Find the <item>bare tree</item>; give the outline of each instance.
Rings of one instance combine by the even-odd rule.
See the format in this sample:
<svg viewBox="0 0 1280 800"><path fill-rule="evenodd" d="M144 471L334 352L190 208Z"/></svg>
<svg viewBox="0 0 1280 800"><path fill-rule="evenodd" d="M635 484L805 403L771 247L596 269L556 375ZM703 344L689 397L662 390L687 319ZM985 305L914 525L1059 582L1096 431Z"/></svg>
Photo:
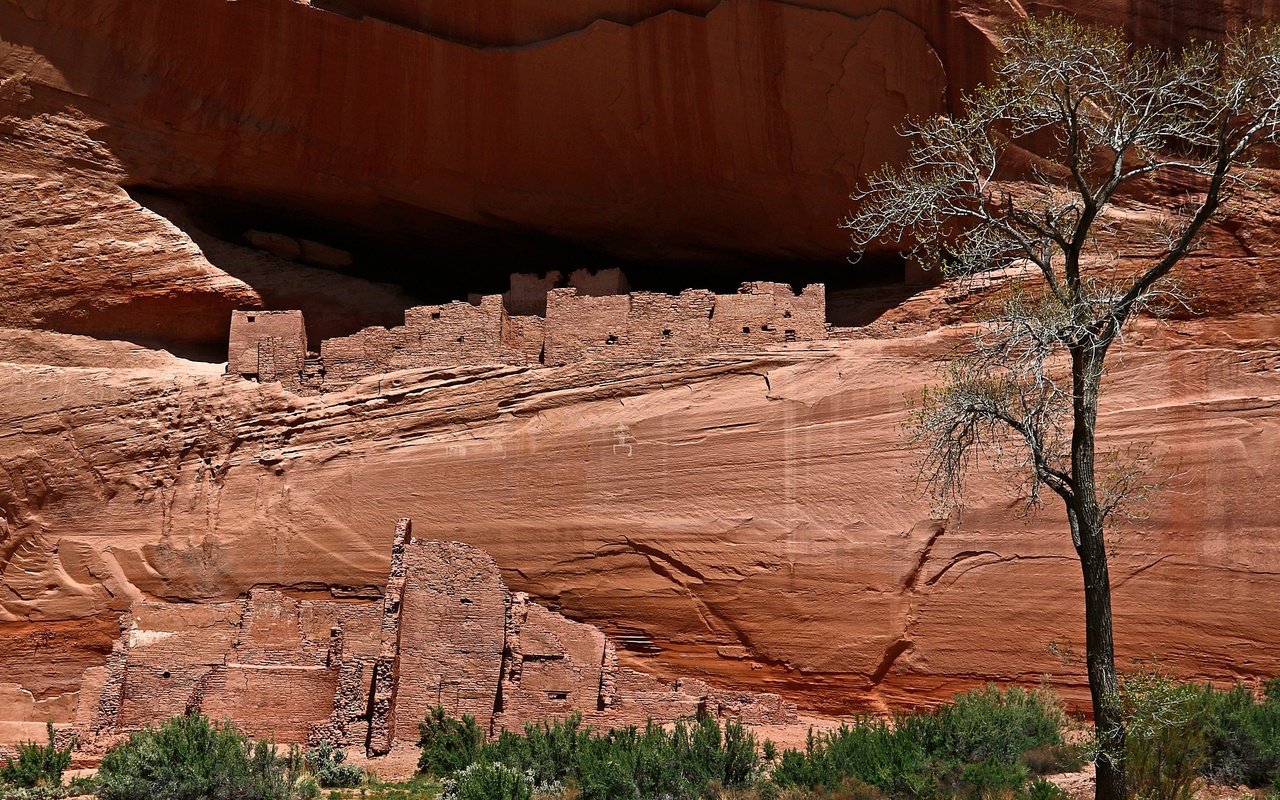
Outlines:
<svg viewBox="0 0 1280 800"><path fill-rule="evenodd" d="M1125 724L1118 695L1105 529L1116 510L1142 486L1140 466L1123 452L1099 453L1094 440L1105 360L1136 314L1157 313L1171 293L1167 275L1197 246L1206 223L1249 179L1249 166L1263 144L1280 140L1280 30L1243 30L1222 43L1195 44L1170 52L1132 46L1119 31L1090 28L1067 17L1026 22L1008 31L993 82L965 98L963 113L909 122L905 133L914 139L906 162L880 170L853 196L857 209L844 221L858 250L887 243L951 277L979 278L1001 268L1028 276L1006 280L950 367L945 384L927 390L912 418L912 431L926 447L922 475L945 502L959 501L968 471L984 453L1028 476L1028 499L1035 504L1046 487L1064 503L1070 536L1082 568L1085 605L1086 663L1098 740L1097 797L1101 800L1125 799ZM1186 200L1171 207L1160 225L1128 226L1116 208L1117 198L1160 179L1186 189ZM1122 236L1128 250L1155 254L1147 259L1119 259L1115 247Z"/></svg>

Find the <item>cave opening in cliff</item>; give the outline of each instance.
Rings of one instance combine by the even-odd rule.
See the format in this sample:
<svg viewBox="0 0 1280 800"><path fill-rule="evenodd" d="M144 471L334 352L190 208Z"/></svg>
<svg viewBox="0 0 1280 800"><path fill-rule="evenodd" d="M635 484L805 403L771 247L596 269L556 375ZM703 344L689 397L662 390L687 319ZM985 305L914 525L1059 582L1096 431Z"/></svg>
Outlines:
<svg viewBox="0 0 1280 800"><path fill-rule="evenodd" d="M373 325L389 327L402 324L405 309L419 305L464 301L509 290L513 274L543 276L559 272L558 286L565 286L574 270L619 270L624 277L622 290L675 293L692 288L732 294L745 281L772 281L789 284L797 290L810 283L826 284L828 321L837 326L863 326L908 296L903 259L896 255L867 255L854 264L844 259L833 262L744 260L730 254L683 260L632 260L536 232L517 231L463 221L413 209L387 208L381 217L360 211L344 218L339 210L310 208L297 199L252 197L229 191L177 191L132 186L133 199L166 218L192 238L212 265L253 288L267 309L302 309L311 345Z"/></svg>

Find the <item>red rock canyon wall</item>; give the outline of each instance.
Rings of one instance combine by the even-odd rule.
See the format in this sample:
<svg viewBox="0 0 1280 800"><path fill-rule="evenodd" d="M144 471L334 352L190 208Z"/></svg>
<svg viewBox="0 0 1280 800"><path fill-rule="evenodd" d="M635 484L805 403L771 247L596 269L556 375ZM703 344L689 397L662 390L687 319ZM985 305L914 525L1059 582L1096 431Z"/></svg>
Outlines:
<svg viewBox="0 0 1280 800"><path fill-rule="evenodd" d="M1026 10L1015 2L485 0L481 2L225 0L6 0L0 4L0 657L0 739L37 735L44 718L75 724L85 692L102 692L119 658L120 618L135 608L173 617L253 662L273 640L268 619L261 642L222 612L273 591L296 603L383 601L395 518L413 515L420 539L461 540L492 553L509 587L610 637L623 664L670 679L697 675L717 686L778 692L807 706L835 710L930 702L981 680L1043 680L1081 697L1079 575L1055 507L1023 515L1003 478L985 480L965 513L939 520L913 484L913 455L900 436L905 398L925 384L976 299L953 288L880 291L875 323L838 340L770 344L756 352L685 354L660 364L475 365L364 376L345 391L309 398L124 341L225 348L232 309L304 309L315 343L371 325L398 325L415 301L406 290L345 269L343 256L297 238L197 225L197 199L231 200L272 220L290 213L383 240L425 280L464 277L470 263L457 253L535 234L609 256L731 264L843 259L847 240L834 224L858 175L903 151L892 130L905 114L942 110L985 73L993 28ZM1142 325L1113 376L1102 420L1109 442L1152 441L1170 482L1146 518L1122 527L1115 543L1117 633L1124 659L1156 655L1181 673L1224 680L1280 673L1277 469L1280 450L1276 175L1262 174L1263 188L1234 207L1184 274L1198 313L1166 330ZM1051 6L1126 25L1138 39L1165 43L1280 14L1277 2L1071 2ZM1151 196L1126 198L1125 214L1147 225L1172 189L1153 187ZM366 676L313 693L341 709ZM248 683L211 693L228 709Z"/></svg>

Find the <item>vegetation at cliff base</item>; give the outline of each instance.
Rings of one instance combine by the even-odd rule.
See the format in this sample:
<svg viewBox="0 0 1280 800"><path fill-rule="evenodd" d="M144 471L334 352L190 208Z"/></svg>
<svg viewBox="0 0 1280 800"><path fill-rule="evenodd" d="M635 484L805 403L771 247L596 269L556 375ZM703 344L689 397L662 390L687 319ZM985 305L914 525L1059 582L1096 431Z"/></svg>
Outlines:
<svg viewBox="0 0 1280 800"><path fill-rule="evenodd" d="M1066 716L1047 693L991 687L961 695L943 709L885 720L865 717L826 734L811 733L806 748L778 753L771 743L759 741L740 724L710 719L678 722L669 729L656 724L597 731L583 725L579 717L527 726L522 733L504 732L494 742L474 747L473 721L461 720L450 726L441 710L434 710L423 725L423 763L455 765L455 772L435 771L445 782L445 797L463 800L488 796L508 800L562 796L591 800L670 798L676 800L722 797L791 797L849 796L917 798L986 797L993 792L1040 798L1058 797L1051 789L1034 781L1036 772L1077 768L1084 762L1080 752L1065 743Z"/></svg>

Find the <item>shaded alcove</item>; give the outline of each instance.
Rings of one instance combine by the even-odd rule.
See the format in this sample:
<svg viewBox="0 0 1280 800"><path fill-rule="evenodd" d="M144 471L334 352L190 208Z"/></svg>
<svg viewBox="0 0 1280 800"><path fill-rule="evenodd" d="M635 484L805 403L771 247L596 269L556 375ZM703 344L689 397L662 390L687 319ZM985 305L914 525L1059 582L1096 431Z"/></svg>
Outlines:
<svg viewBox="0 0 1280 800"><path fill-rule="evenodd" d="M250 197L224 190L197 191L130 187L133 198L186 232L216 267L254 288L271 309L299 308L305 313L311 348L324 339L348 334L371 325L393 326L402 323L404 309L417 305L446 303L507 291L512 273L561 273L561 286L575 269L621 268L632 290L675 294L690 287L731 294L745 281L773 281L790 284L796 291L813 282L827 285L829 322L841 326L864 325L912 293L904 284L904 263L897 254L868 255L856 262L754 261L727 255L691 261L631 261L539 233L473 223L413 209L412 214L390 207L381 223L371 224L367 213L358 215L359 222L344 221L339 210L305 209L285 198Z"/></svg>

